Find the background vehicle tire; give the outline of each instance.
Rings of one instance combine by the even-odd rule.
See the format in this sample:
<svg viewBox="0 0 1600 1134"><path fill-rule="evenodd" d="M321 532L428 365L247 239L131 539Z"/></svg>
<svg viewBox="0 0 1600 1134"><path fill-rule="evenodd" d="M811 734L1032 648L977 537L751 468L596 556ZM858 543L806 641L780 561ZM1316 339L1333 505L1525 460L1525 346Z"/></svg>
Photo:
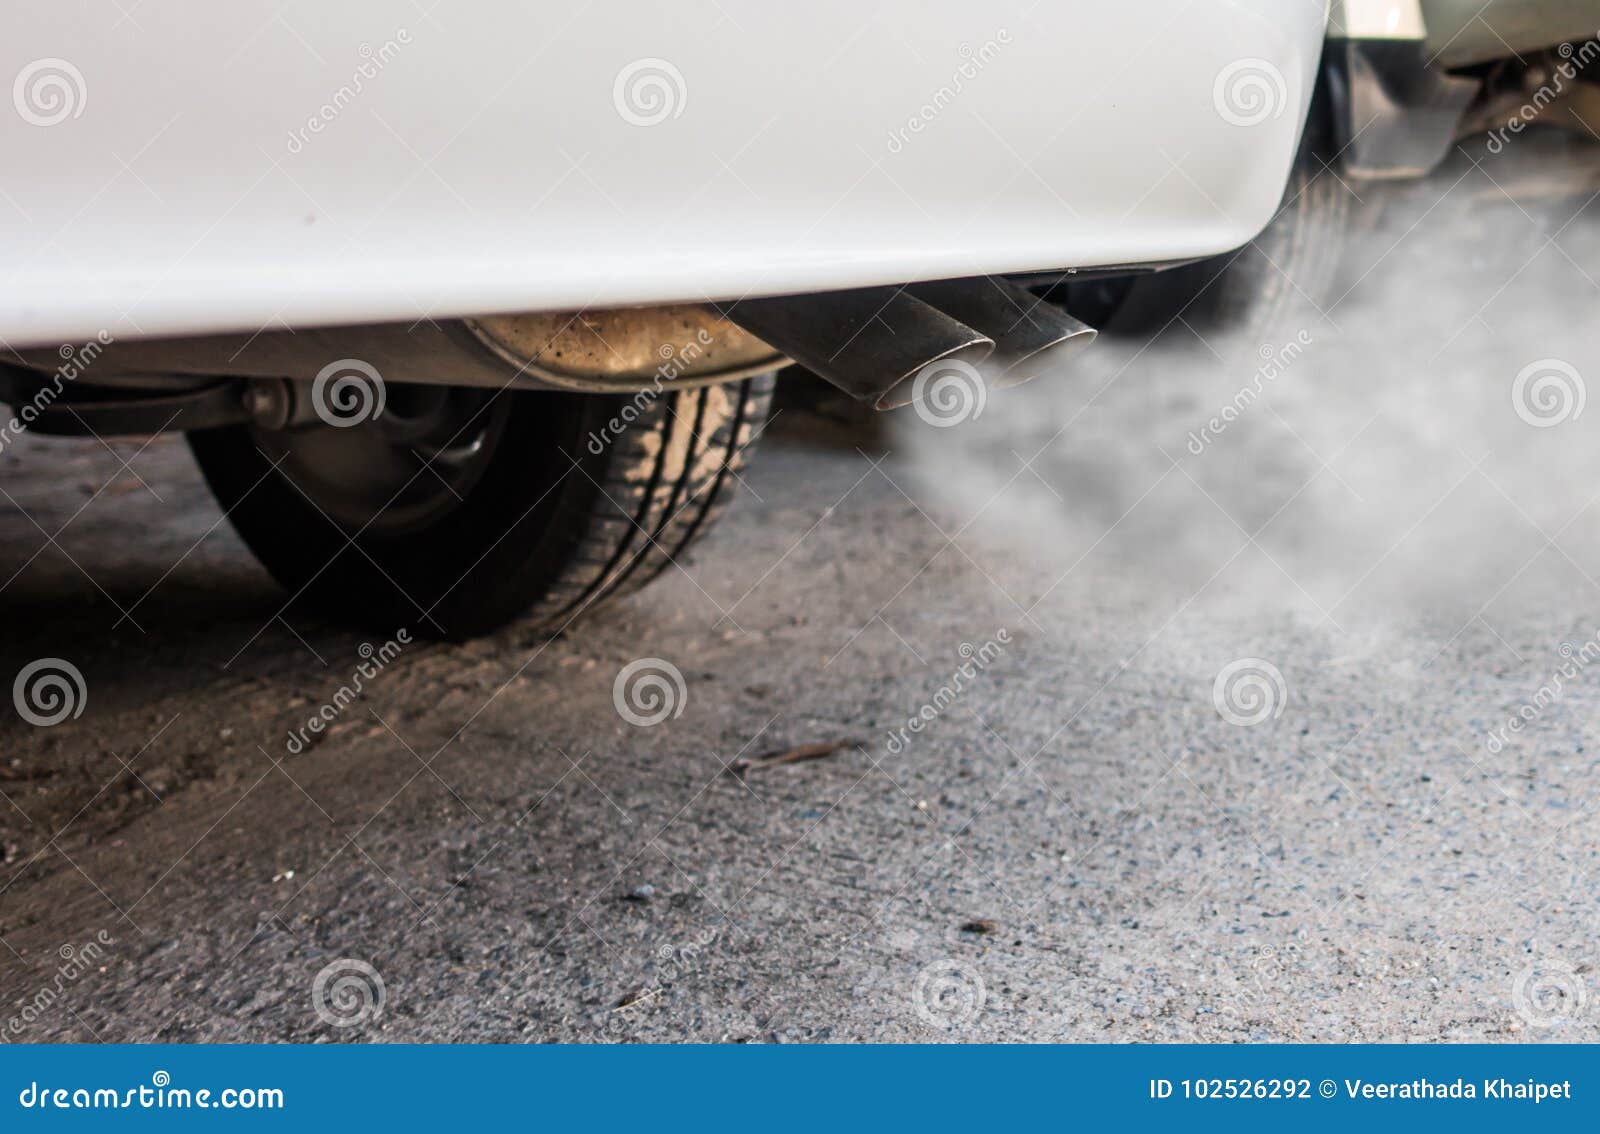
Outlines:
<svg viewBox="0 0 1600 1134"><path fill-rule="evenodd" d="M236 427L191 433L189 443L214 494L245 543L293 598L333 618L391 632L405 626L418 636L458 639L484 633L522 616L532 627L556 631L599 601L638 590L705 533L729 497L771 400L772 374L742 382L656 396L595 395L557 392L498 392L389 385L386 404L376 417L347 428L324 425L278 431Z"/></svg>
<svg viewBox="0 0 1600 1134"><path fill-rule="evenodd" d="M1058 300L1072 312L1108 333L1142 337L1158 333L1180 318L1201 336L1228 333L1247 351L1273 336L1281 338L1322 317L1322 312L1334 301L1343 245L1349 236L1354 195L1337 175L1331 109L1326 89L1319 84L1280 208L1264 231L1242 249L1166 271L1065 285Z"/></svg>

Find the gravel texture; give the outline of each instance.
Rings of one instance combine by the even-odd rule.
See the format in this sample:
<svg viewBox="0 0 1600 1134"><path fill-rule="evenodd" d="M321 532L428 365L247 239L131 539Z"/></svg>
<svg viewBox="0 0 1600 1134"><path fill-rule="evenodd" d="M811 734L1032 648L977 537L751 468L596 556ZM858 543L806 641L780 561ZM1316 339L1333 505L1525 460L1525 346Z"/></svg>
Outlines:
<svg viewBox="0 0 1600 1134"><path fill-rule="evenodd" d="M218 515L179 441L101 444L26 438L0 452L0 676L45 657L70 661L85 679L81 715L47 727L0 719L0 1039L109 1041L1594 1040L1600 677L1585 670L1600 622L1595 412L1544 429L1515 413L1512 382L1526 365L1553 357L1599 379L1600 209L1461 158L1435 180L1370 203L1339 290L1302 324L1314 344L1198 455L1184 439L1238 391L1254 367L1181 322L1154 344L1106 342L1071 371L989 397L978 418L938 429L908 410L869 422L825 400L792 398L774 422L740 500L688 563L548 643L514 629L466 646L413 643L381 669L320 742L295 752L288 735L329 702L380 640L293 613ZM670 663L667 720L638 726L618 712L618 673L645 657ZM857 742L808 759L770 760L797 745Z"/></svg>

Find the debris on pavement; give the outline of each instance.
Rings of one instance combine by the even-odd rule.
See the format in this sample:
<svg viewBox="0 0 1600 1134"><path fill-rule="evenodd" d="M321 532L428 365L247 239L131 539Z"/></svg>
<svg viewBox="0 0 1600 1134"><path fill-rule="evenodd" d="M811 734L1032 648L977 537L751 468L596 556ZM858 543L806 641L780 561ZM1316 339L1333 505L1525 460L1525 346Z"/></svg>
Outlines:
<svg viewBox="0 0 1600 1134"><path fill-rule="evenodd" d="M728 766L730 773L741 777L752 771L758 771L773 767L823 758L848 749L861 747L863 742L855 737L840 740L816 742L767 753L745 760L737 761Z"/></svg>
<svg viewBox="0 0 1600 1134"><path fill-rule="evenodd" d="M639 1005L653 999L663 991L658 987L651 987L638 989L623 996L614 1007L612 1011L622 1011Z"/></svg>

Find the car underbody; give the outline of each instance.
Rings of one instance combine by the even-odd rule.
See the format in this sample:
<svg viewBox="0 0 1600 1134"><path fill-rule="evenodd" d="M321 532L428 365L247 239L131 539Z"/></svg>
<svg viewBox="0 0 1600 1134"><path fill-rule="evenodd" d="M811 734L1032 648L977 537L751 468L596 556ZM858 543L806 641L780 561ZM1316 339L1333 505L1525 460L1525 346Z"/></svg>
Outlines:
<svg viewBox="0 0 1600 1134"><path fill-rule="evenodd" d="M1068 5L1007 11L946 1L911 5L763 8L722 23L642 4L574 12L555 30L539 8L508 8L495 20L407 30L375 3L342 5L312 31L233 42L236 14L174 4L117 30L80 27L65 8L18 14L22 43L62 43L61 54L18 64L0 240L12 273L0 293L1 391L22 429L91 437L185 431L236 527L290 591L361 622L416 621L444 637L476 633L533 609L552 626L661 566L700 532L758 432L773 371L796 364L878 410L919 402L951 378L1000 388L1030 379L1093 342L1096 325L1125 305L1179 312L1219 278L1240 246L1309 232L1336 244L1338 186L1426 174L1466 135L1600 124L1593 6L1568 0L1475 5L1449 0L1346 0L1333 6L1265 0L1160 0L1083 15Z"/></svg>

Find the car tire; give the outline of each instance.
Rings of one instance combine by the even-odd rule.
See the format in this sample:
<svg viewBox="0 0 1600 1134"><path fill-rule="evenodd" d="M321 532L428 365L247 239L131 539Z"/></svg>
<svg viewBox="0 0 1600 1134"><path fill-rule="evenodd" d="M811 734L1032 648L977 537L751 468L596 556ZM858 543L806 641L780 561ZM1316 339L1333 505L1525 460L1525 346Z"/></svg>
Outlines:
<svg viewBox="0 0 1600 1134"><path fill-rule="evenodd" d="M1243 352L1259 346L1264 339L1286 337L1323 318L1324 311L1334 302L1344 244L1349 238L1355 196L1334 170L1332 118L1325 89L1318 89L1280 207L1269 224L1253 241L1238 250L1165 271L1066 285L1063 301L1070 311L1109 334L1147 339L1180 321L1226 354L1233 345Z"/></svg>
<svg viewBox="0 0 1600 1134"><path fill-rule="evenodd" d="M418 636L457 640L480 635L520 618L528 628L555 633L600 602L634 592L680 558L709 528L730 497L767 412L774 376L693 390L628 396L556 392L484 392L390 384L387 407L353 429L324 424L280 431L238 426L190 433L189 442L201 470L232 525L262 564L291 594L291 602L336 619L390 632L405 626ZM456 408L430 424L415 409L418 403Z"/></svg>

